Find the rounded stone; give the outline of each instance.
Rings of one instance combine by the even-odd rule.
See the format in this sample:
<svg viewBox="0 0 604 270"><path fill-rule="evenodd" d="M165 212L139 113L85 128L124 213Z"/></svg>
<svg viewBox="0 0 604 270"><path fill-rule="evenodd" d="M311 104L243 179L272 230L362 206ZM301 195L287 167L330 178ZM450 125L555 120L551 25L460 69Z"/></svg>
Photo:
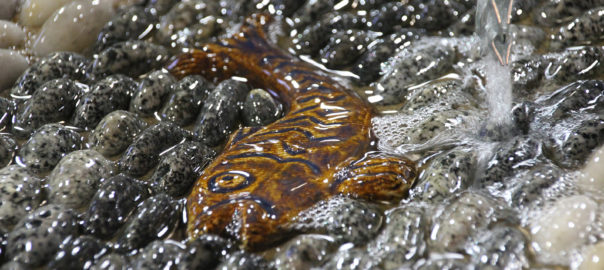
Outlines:
<svg viewBox="0 0 604 270"><path fill-rule="evenodd" d="M202 77L198 75L191 75L184 78L172 85L172 93L160 113L162 119L171 121L181 126L185 126L191 123L197 117L202 106L213 88L212 84Z"/></svg>
<svg viewBox="0 0 604 270"><path fill-rule="evenodd" d="M8 232L21 218L38 207L42 200L42 186L41 179L38 178L25 168L15 165L11 165L0 170L0 230Z"/></svg>
<svg viewBox="0 0 604 270"><path fill-rule="evenodd" d="M92 148L96 150L104 156L109 157L117 155L123 152L133 141L148 125L135 114L121 110L116 110L106 115L99 123L89 136L89 140Z"/></svg>
<svg viewBox="0 0 604 270"><path fill-rule="evenodd" d="M140 81L138 89L130 104L130 111L143 115L148 116L160 110L171 91L171 86L176 80L173 76L164 70L158 70L147 75Z"/></svg>
<svg viewBox="0 0 604 270"><path fill-rule="evenodd" d="M282 105L273 98L269 93L262 89L253 89L248 94L243 105L243 110L242 114L244 122L247 126L264 126L274 122L281 117L283 110Z"/></svg>

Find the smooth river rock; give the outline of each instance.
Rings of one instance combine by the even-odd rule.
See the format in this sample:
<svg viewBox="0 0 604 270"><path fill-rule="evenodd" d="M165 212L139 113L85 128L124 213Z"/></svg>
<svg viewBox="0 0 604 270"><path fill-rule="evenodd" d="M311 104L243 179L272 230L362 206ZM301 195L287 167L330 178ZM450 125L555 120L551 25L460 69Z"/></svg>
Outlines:
<svg viewBox="0 0 604 270"><path fill-rule="evenodd" d="M0 49L0 63L3 63L0 66L0 92L5 89L11 87L22 73L27 69L28 65L27 59L22 55L16 51L5 49Z"/></svg>

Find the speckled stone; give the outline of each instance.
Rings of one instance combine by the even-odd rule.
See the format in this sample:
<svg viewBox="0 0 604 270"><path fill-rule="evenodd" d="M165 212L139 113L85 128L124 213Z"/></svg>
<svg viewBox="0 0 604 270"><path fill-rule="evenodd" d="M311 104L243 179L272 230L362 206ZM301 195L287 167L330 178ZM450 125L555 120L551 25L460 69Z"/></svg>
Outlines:
<svg viewBox="0 0 604 270"><path fill-rule="evenodd" d="M8 255L16 261L32 267L40 266L52 258L58 249L62 241L68 236L77 233L77 222L76 217L72 211L57 205L50 204L40 208L24 217L8 235Z"/></svg>
<svg viewBox="0 0 604 270"><path fill-rule="evenodd" d="M91 200L100 184L114 173L114 167L112 162L104 158L101 154L94 150L87 149L72 152L63 157L47 178L48 188L48 198L50 202L63 205L70 208L77 209L86 206Z"/></svg>
<svg viewBox="0 0 604 270"><path fill-rule="evenodd" d="M479 178L478 182L479 186L504 185L504 178L512 175L514 171L530 168L536 164L542 156L542 147L540 141L527 136L518 136L520 137L515 137L499 146L494 154L487 163L483 176Z"/></svg>
<svg viewBox="0 0 604 270"><path fill-rule="evenodd" d="M29 270L31 267L21 263L15 261L11 261L5 264L0 267L1 270Z"/></svg>
<svg viewBox="0 0 604 270"><path fill-rule="evenodd" d="M496 269L525 269L529 268L529 249L527 237L517 228L505 226L498 226L493 229L485 231L477 236L477 240L466 248L466 252L472 256L473 262L481 267Z"/></svg>
<svg viewBox="0 0 604 270"><path fill-rule="evenodd" d="M220 270L245 270L266 269L268 270L273 269L268 262L264 258L259 255L242 251L238 251L228 255L226 259L219 264L215 269Z"/></svg>
<svg viewBox="0 0 604 270"><path fill-rule="evenodd" d="M501 202L494 198L486 196L476 192L465 192L445 205L438 211L434 213L434 220L432 224L429 241L429 248L434 251L462 252L466 243L471 243L475 236L476 232L484 229L491 224L499 222L510 224L516 224L519 222L513 218L516 216Z"/></svg>
<svg viewBox="0 0 604 270"><path fill-rule="evenodd" d="M195 134L204 143L211 146L215 146L224 141L228 135L234 131L238 127L240 119L240 109L245 97L249 90L246 84L231 79L221 82L210 94L204 103L195 127Z"/></svg>
<svg viewBox="0 0 604 270"><path fill-rule="evenodd" d="M42 184L40 179L35 176L25 168L15 165L11 165L0 170L0 230L8 232L23 216L37 208L42 200Z"/></svg>
<svg viewBox="0 0 604 270"><path fill-rule="evenodd" d="M600 80L588 80L586 81L577 81L559 89L542 101L541 104L552 107L554 110L551 116L555 119L560 119L565 118L574 113L585 112L589 112L600 113L604 108L604 86L604 82Z"/></svg>
<svg viewBox="0 0 604 270"><path fill-rule="evenodd" d="M94 51L99 52L116 43L131 40L142 39L154 28L153 24L157 22L158 18L155 11L138 6L134 6L124 10L115 16L101 29L96 42Z"/></svg>
<svg viewBox="0 0 604 270"><path fill-rule="evenodd" d="M334 238L316 234L303 234L292 239L282 246L273 261L275 268L280 270L295 269L308 269L322 265L326 261L328 257L336 248Z"/></svg>
<svg viewBox="0 0 604 270"><path fill-rule="evenodd" d="M171 240L156 240L147 245L131 264L134 269L188 269L183 264L185 259L188 255L186 251L186 246L178 242ZM188 268L191 269L195 268Z"/></svg>
<svg viewBox="0 0 604 270"><path fill-rule="evenodd" d="M514 129L518 130L520 134L524 135L528 135L530 130L530 124L534 121L535 115L536 106L533 102L524 102L516 104L512 109L512 119L515 125Z"/></svg>
<svg viewBox="0 0 604 270"><path fill-rule="evenodd" d="M470 90L464 88L462 81L456 80L440 80L417 88L409 92L405 98L406 100L405 104L398 110L402 112L407 112L411 114L415 113L421 109L431 107L441 111L448 109L458 109L465 106L472 105L475 103Z"/></svg>
<svg viewBox="0 0 604 270"><path fill-rule="evenodd" d="M343 245L331 258L323 267L322 269L354 270L365 270L372 269L373 259L364 249L360 248L353 248L352 245Z"/></svg>
<svg viewBox="0 0 604 270"><path fill-rule="evenodd" d="M122 75L112 75L101 80L94 85L90 92L86 93L78 103L73 116L72 124L78 127L86 129L92 128L96 126L104 116L115 110L127 110L129 106L130 100L134 94L137 86L136 82L130 78Z"/></svg>
<svg viewBox="0 0 604 270"><path fill-rule="evenodd" d="M248 94L243 105L243 109L242 113L243 121L246 126L264 126L274 122L282 116L283 110L282 104L281 104L276 100L266 91L262 89L253 89Z"/></svg>
<svg viewBox="0 0 604 270"><path fill-rule="evenodd" d="M431 258L419 260L417 263L415 263L412 269L417 270L469 270L476 269L476 266L465 260L460 258L444 258Z"/></svg>
<svg viewBox="0 0 604 270"><path fill-rule="evenodd" d="M155 10L156 14L163 15L169 11L175 4L179 2L179 0L150 0L148 1L147 2L147 7Z"/></svg>
<svg viewBox="0 0 604 270"><path fill-rule="evenodd" d="M191 186L199 177L202 171L212 160L216 155L215 151L198 142L183 142L160 156L160 161L156 169L150 179L150 182L154 183L156 189L160 192L164 192L169 195L176 197L184 195L188 192Z"/></svg>
<svg viewBox="0 0 604 270"><path fill-rule="evenodd" d="M126 270L130 268L129 262L126 256L121 254L111 253L104 256L97 261L90 269L93 270Z"/></svg>
<svg viewBox="0 0 604 270"><path fill-rule="evenodd" d="M30 99L26 100L24 104L20 105L13 120L13 132L20 137L29 137L34 130L46 124L67 120L70 118L75 108L76 103L80 96L85 91L87 87L83 85L74 83L71 79L61 78L49 81L45 83L34 93Z"/></svg>
<svg viewBox="0 0 604 270"><path fill-rule="evenodd" d="M156 69L161 68L168 59L169 55L167 49L159 45L144 41L128 41L116 43L101 52L98 57L94 62L92 66L92 74L123 74L132 77L136 77Z"/></svg>
<svg viewBox="0 0 604 270"><path fill-rule="evenodd" d="M0 132L4 131L8 131L11 127L11 124L12 118L17 108L15 102L12 100L0 97Z"/></svg>
<svg viewBox="0 0 604 270"><path fill-rule="evenodd" d="M220 246L227 241L219 237L206 234L205 236L187 243L187 246L185 251L187 254L183 262L178 268L183 270L190 269L213 269L219 262L219 260L222 256L222 250L227 246Z"/></svg>
<svg viewBox="0 0 604 270"><path fill-rule="evenodd" d="M159 71L154 71L148 74L140 81L138 89L130 104L130 111L146 116L149 116L158 111L159 111L166 100L170 92L172 92L171 85L176 82L175 78L165 70L157 70Z"/></svg>
<svg viewBox="0 0 604 270"><path fill-rule="evenodd" d="M23 144L18 154L17 161L33 171L37 173L47 172L53 169L63 156L70 152L81 149L83 139L78 133L59 124L46 124L35 131L35 132L25 144Z"/></svg>
<svg viewBox="0 0 604 270"><path fill-rule="evenodd" d="M604 19L602 19L602 12L604 12L604 7L597 7L590 10L577 17L572 21L559 27L554 33L551 38L550 45L551 49L559 49L565 46L574 45L582 45L595 43L602 40L601 34L604 30Z"/></svg>
<svg viewBox="0 0 604 270"><path fill-rule="evenodd" d="M63 241L60 246L58 251L52 260L48 264L48 269L90 269L94 262L108 252L108 249L104 243L93 237L89 236L82 236L76 237L70 236Z"/></svg>
<svg viewBox="0 0 604 270"><path fill-rule="evenodd" d="M511 206L520 210L535 209L539 209L546 205L546 203L576 191L570 182L565 180L564 173L562 169L552 164L546 164L534 167L528 171L521 173L514 177L516 184L510 190L510 198Z"/></svg>
<svg viewBox="0 0 604 270"><path fill-rule="evenodd" d="M114 156L123 152L133 141L148 125L135 114L121 110L116 110L106 115L99 123L89 136L89 140L91 147L106 157Z"/></svg>
<svg viewBox="0 0 604 270"><path fill-rule="evenodd" d="M184 78L172 85L172 93L161 111L160 115L162 119L171 121L181 126L185 126L191 123L198 115L203 103L210 94L213 88L212 84L202 77L198 75L192 75Z"/></svg>
<svg viewBox="0 0 604 270"><path fill-rule="evenodd" d="M17 80L15 87L11 89L11 95L18 96L26 96L31 95L43 84L50 80L60 78L69 78L76 81L87 82L87 71L90 63L88 59L76 53L68 52L58 52L56 53L52 53L43 58L38 62L28 68Z"/></svg>
<svg viewBox="0 0 604 270"><path fill-rule="evenodd" d="M321 201L310 208L301 212L293 218L291 227L294 230L306 233L319 233L329 235L341 243L350 242L357 244L363 244L377 234L382 223L382 214L375 206L365 202L342 196L338 196L330 199Z"/></svg>
<svg viewBox="0 0 604 270"><path fill-rule="evenodd" d="M164 121L146 129L142 132L126 150L119 161L119 167L122 172L134 176L141 176L148 172L153 167L158 164L159 158L159 154L187 138L191 137L189 133L175 124Z"/></svg>
<svg viewBox="0 0 604 270"><path fill-rule="evenodd" d="M173 5L165 15L161 17L155 37L161 44L173 46L172 42L178 42L177 39L185 32L187 28L192 26L196 23L202 21L204 17L213 14L217 14L215 11L219 4L218 2L196 1L184 1L177 4ZM226 9L233 7L224 4L223 8Z"/></svg>
<svg viewBox="0 0 604 270"><path fill-rule="evenodd" d="M320 49L326 45L334 31L349 29L359 29L363 24L363 20L357 20L356 16L349 13L330 12L324 15L321 19L313 20L311 24L302 29L299 34L295 37L293 41L295 45L294 48L299 54L309 55L313 56L318 53ZM299 18L302 20L306 20L308 18ZM326 12L326 9L320 12Z"/></svg>
<svg viewBox="0 0 604 270"><path fill-rule="evenodd" d="M344 31L339 31L332 35L326 45L319 52L319 56L320 62L330 69L337 69L353 63L367 50L367 46L379 35L373 32L353 30L346 30Z"/></svg>
<svg viewBox="0 0 604 270"><path fill-rule="evenodd" d="M601 73L604 68L604 48L597 46L587 46L583 47L575 47L569 48L559 54L550 54L544 55L546 65L545 74L548 79L552 78L561 83L571 82L580 79L587 79Z"/></svg>
<svg viewBox="0 0 604 270"><path fill-rule="evenodd" d="M12 163L14 156L18 149L18 145L16 140L12 134L8 133L0 133L0 169Z"/></svg>
<svg viewBox="0 0 604 270"><path fill-rule="evenodd" d="M531 56L519 59L511 63L511 69L513 88L513 94L520 97L528 95L533 93L533 89L537 87L540 83L544 75L544 71L546 67L546 65L538 55Z"/></svg>
<svg viewBox="0 0 604 270"><path fill-rule="evenodd" d="M139 203L150 196L150 189L146 183L137 180L123 175L117 175L106 180L99 188L93 198L88 209L84 215L84 225L87 231L91 234L101 238L106 238L111 236L125 223L126 219Z"/></svg>
<svg viewBox="0 0 604 270"><path fill-rule="evenodd" d="M130 218L124 229L117 238L114 248L119 251L125 252L144 247L149 243L157 239L162 239L168 236L175 228L179 222L180 212L182 205L165 194L160 194L149 198L142 202L138 207L136 211Z"/></svg>
<svg viewBox="0 0 604 270"><path fill-rule="evenodd" d="M547 156L560 166L566 168L576 168L582 165L592 152L596 148L604 143L604 116L588 116L587 119L569 119L557 124L544 144Z"/></svg>
<svg viewBox="0 0 604 270"><path fill-rule="evenodd" d="M571 21L586 10L604 4L601 0L561 0L559 1L546 1L538 8L534 10L534 21L538 24L544 26L550 26L562 24Z"/></svg>

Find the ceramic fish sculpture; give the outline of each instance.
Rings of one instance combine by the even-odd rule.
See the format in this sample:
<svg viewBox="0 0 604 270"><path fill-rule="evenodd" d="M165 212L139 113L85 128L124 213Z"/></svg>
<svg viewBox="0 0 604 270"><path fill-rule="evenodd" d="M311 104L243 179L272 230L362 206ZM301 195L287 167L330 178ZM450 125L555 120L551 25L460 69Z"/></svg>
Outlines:
<svg viewBox="0 0 604 270"><path fill-rule="evenodd" d="M345 195L368 200L396 200L404 196L416 177L415 163L405 158L389 156L375 150L375 140L371 131L371 118L375 113L370 105L327 75L321 73L314 67L269 44L264 29L271 19L265 15L255 15L247 19L240 32L229 39L222 40L217 44L209 44L179 56L168 68L175 77L182 77L192 74L200 74L211 80L218 81L236 76L245 77L252 86L268 89L278 95L288 109L286 115L276 122L261 128L242 128L232 136L223 152L207 167L196 183L187 201L188 219L188 235L194 238L206 233L218 234L237 240L244 249L257 250L269 247L295 233L287 229L297 214L319 202L336 195Z"/></svg>
<svg viewBox="0 0 604 270"><path fill-rule="evenodd" d="M475 22L476 31L481 40L481 50L483 55L487 55L491 54L495 56L501 65L509 65L512 43L512 36L510 32L510 25L512 17L512 8L515 0L478 0L476 12L476 24Z"/></svg>

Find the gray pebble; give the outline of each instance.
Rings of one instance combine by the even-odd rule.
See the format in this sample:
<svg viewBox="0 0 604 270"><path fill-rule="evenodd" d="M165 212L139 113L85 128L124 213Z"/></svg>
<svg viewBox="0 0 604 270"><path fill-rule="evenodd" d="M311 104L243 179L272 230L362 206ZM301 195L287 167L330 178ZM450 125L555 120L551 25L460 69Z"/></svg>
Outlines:
<svg viewBox="0 0 604 270"><path fill-rule="evenodd" d="M289 269L308 269L322 265L327 259L332 252L336 249L335 242L331 237L315 234L306 234L295 237L282 246L273 261L276 269L280 269L284 270Z"/></svg>
<svg viewBox="0 0 604 270"><path fill-rule="evenodd" d="M180 1L181 0L149 0L146 7L153 9L155 9L156 14L162 15L168 12L174 5Z"/></svg>
<svg viewBox="0 0 604 270"><path fill-rule="evenodd" d="M178 242L171 240L155 240L145 247L143 250L132 263L132 268L137 269L187 269L185 265L182 265L188 255L186 251L186 246ZM191 270L196 268L187 268Z"/></svg>
<svg viewBox="0 0 604 270"><path fill-rule="evenodd" d="M15 165L11 165L0 170L0 230L8 232L21 218L38 207L42 200L42 184L40 179L35 176L25 168Z"/></svg>
<svg viewBox="0 0 604 270"><path fill-rule="evenodd" d="M215 151L198 142L182 142L160 156L160 162L150 179L150 182L154 183L159 191L174 197L185 195L195 181L200 176L202 171L212 160L217 155Z"/></svg>
<svg viewBox="0 0 604 270"><path fill-rule="evenodd" d="M476 8L477 7L473 6L461 16L459 20L448 27L440 33L443 36L454 37L465 36L469 36L475 34L475 22Z"/></svg>
<svg viewBox="0 0 604 270"><path fill-rule="evenodd" d="M524 210L544 207L548 201L555 200L565 194L571 194L574 188L564 181L564 172L557 166L549 163L535 167L514 177L514 184L510 189L510 202L511 206L517 209Z"/></svg>
<svg viewBox="0 0 604 270"><path fill-rule="evenodd" d="M604 1L600 0L549 0L544 2L544 4L538 8L534 10L534 21L541 26L553 26L572 21L576 17L582 14L585 10L604 5ZM522 2L521 0L516 2Z"/></svg>
<svg viewBox="0 0 604 270"><path fill-rule="evenodd" d="M134 93L137 86L136 82L130 78L123 75L112 75L101 80L94 85L89 93L86 93L78 103L73 116L72 124L78 127L86 129L93 128L98 124L103 117L113 111L122 109L127 110L129 106L130 100Z"/></svg>
<svg viewBox="0 0 604 270"><path fill-rule="evenodd" d="M101 183L108 178L114 173L114 167L112 162L106 159L99 153L94 150L86 149L88 150L80 150L72 152L63 157L47 178L48 188L48 198L50 202L63 205L70 208L76 209L84 207L89 203Z"/></svg>
<svg viewBox="0 0 604 270"><path fill-rule="evenodd" d="M45 83L37 90L33 93L32 97L19 106L18 110L13 120L13 132L20 137L29 137L34 130L45 124L69 120L75 108L76 103L80 96L84 91L84 86L76 84L72 80L65 78L60 78L49 81Z"/></svg>
<svg viewBox="0 0 604 270"><path fill-rule="evenodd" d="M339 31L332 35L326 45L320 50L319 54L320 62L330 69L338 69L353 63L356 60L366 51L367 46L380 34L373 32L354 30L348 30L344 31Z"/></svg>
<svg viewBox="0 0 604 270"><path fill-rule="evenodd" d="M494 154L487 163L487 165L483 176L478 181L478 185L483 187L488 186L500 186L505 184L504 178L512 175L514 171L530 168L538 162L542 154L542 150L541 143L535 139L530 137L522 136L520 137L515 137L499 146Z"/></svg>
<svg viewBox="0 0 604 270"><path fill-rule="evenodd" d="M112 236L126 221L126 219L138 204L150 196L150 190L147 184L123 175L117 175L106 180L98 189L92 200L88 209L84 215L84 226L89 233L100 238L106 238Z"/></svg>
<svg viewBox="0 0 604 270"><path fill-rule="evenodd" d="M172 199L168 195L160 194L149 198L144 201L138 206L136 211L130 218L124 229L117 238L114 248L119 251L125 252L144 247L153 240L166 238L176 227L179 222L180 212L182 208L179 202Z"/></svg>
<svg viewBox="0 0 604 270"><path fill-rule="evenodd" d="M12 100L1 97L0 98L0 132L9 130L12 119L17 107L16 108L16 103Z"/></svg>
<svg viewBox="0 0 604 270"><path fill-rule="evenodd" d="M177 42L180 33L186 31L188 27L192 26L198 22L202 21L204 17L215 13L213 11L218 5L218 3L202 1L195 0L197 1L184 1L172 6L171 7L170 11L160 18L158 28L154 36L158 42L166 46L172 46L171 42ZM223 8L229 8L232 6L225 6Z"/></svg>
<svg viewBox="0 0 604 270"><path fill-rule="evenodd" d="M529 249L527 237L519 230L513 227L503 226L498 226L491 230L487 230L479 234L475 242L471 244L466 248L466 252L471 255L472 261L481 268L492 269L501 269L520 270L529 268L529 256L528 251Z"/></svg>
<svg viewBox="0 0 604 270"><path fill-rule="evenodd" d="M15 261L11 261L5 264L0 267L1 270L27 270L31 269L31 267L21 263Z"/></svg>
<svg viewBox="0 0 604 270"><path fill-rule="evenodd" d="M604 48L598 47L584 46L586 47L574 47L566 50L559 54L548 54L543 56L546 68L545 71L545 77L549 79L554 79L558 82L563 83L575 81L579 79L587 79L601 73L604 68Z"/></svg>
<svg viewBox="0 0 604 270"><path fill-rule="evenodd" d="M83 139L78 133L59 124L46 124L37 130L21 148L17 157L17 161L36 173L42 173L50 171L64 156L70 152L81 149Z"/></svg>
<svg viewBox="0 0 604 270"><path fill-rule="evenodd" d="M198 75L192 75L184 78L172 85L172 93L162 109L160 114L163 119L171 121L181 126L185 126L191 123L198 115L202 105L212 91L213 85L202 77Z"/></svg>
<svg viewBox="0 0 604 270"><path fill-rule="evenodd" d="M124 255L115 253L111 253L104 256L97 261L90 269L95 270L126 270L130 268L130 266L127 257Z"/></svg>
<svg viewBox="0 0 604 270"><path fill-rule="evenodd" d="M522 58L516 61L511 64L511 71L513 83L513 95L519 97L523 97L532 94L534 88L538 87L544 75L544 71L547 65L542 60L539 56L529 56L531 57Z"/></svg>
<svg viewBox="0 0 604 270"><path fill-rule="evenodd" d="M224 141L234 130L238 128L240 119L240 108L249 90L246 84L230 79L222 82L212 91L204 103L195 127L196 136L204 143L210 146L215 146Z"/></svg>
<svg viewBox="0 0 604 270"><path fill-rule="evenodd" d="M145 37L143 34L150 32L153 28L155 23L158 19L157 14L148 9L137 6L133 6L125 10L117 15L102 28L98 36L94 51L99 52L118 42L141 39Z"/></svg>
<svg viewBox="0 0 604 270"><path fill-rule="evenodd" d="M7 238L7 234L2 230L4 229L0 229L0 265L3 264L4 264L5 260L6 250Z"/></svg>
<svg viewBox="0 0 604 270"><path fill-rule="evenodd" d="M351 248L345 245L345 248L340 248L327 263L326 262L322 269L352 270L368 270L373 268L374 258L369 255L364 249L358 248Z"/></svg>
<svg viewBox="0 0 604 270"><path fill-rule="evenodd" d="M556 91L540 103L546 106L551 106L554 110L551 116L552 119L559 120L568 117L574 113L587 112L592 112L599 113L602 111L604 102L604 82L599 80L589 80L585 81L578 81L568 85Z"/></svg>
<svg viewBox="0 0 604 270"><path fill-rule="evenodd" d="M16 139L9 133L0 133L0 169L12 163L14 157L18 149L18 145Z"/></svg>
<svg viewBox="0 0 604 270"><path fill-rule="evenodd" d="M179 269L185 270L186 269L213 269L218 263L223 254L226 254L227 244L226 240L217 236L206 234L198 238L187 243L186 254L187 252L184 262L179 265Z"/></svg>
<svg viewBox="0 0 604 270"><path fill-rule="evenodd" d="M146 116L149 116L160 110L166 99L171 91L171 85L176 82L176 79L170 74L164 70L159 70L147 74L140 82L136 93L130 104L130 111Z"/></svg>
<svg viewBox="0 0 604 270"><path fill-rule="evenodd" d="M274 122L281 117L283 110L282 105L272 97L269 93L262 89L253 89L248 94L243 105L243 109L242 114L245 126L265 126Z"/></svg>
<svg viewBox="0 0 604 270"><path fill-rule="evenodd" d="M168 59L169 55L167 49L159 45L144 41L128 41L116 43L99 53L98 57L94 62L92 66L92 73L96 75L113 74L121 74L133 77L137 77L148 72L162 67Z"/></svg>
<svg viewBox="0 0 604 270"><path fill-rule="evenodd" d="M535 115L535 109L536 105L530 102L523 102L515 105L512 109L512 119L515 125L515 129L516 129L523 135L528 135L530 130L530 126L534 119Z"/></svg>
<svg viewBox="0 0 604 270"><path fill-rule="evenodd" d="M550 137L546 140L545 145L547 156L560 166L566 168L576 168L580 166L585 162L592 152L596 148L604 143L604 116L594 116L584 120L570 119L567 121L563 121L556 126L550 133Z"/></svg>
<svg viewBox="0 0 604 270"><path fill-rule="evenodd" d="M379 230L382 223L382 215L376 207L370 204L350 198L341 196L337 196L327 200L320 201L312 207L299 213L292 221L291 228L296 231L307 233L319 233L328 235L333 237L341 243L346 242L351 242L357 244L363 244L368 240L375 236Z"/></svg>
<svg viewBox="0 0 604 270"><path fill-rule="evenodd" d="M89 140L92 148L96 150L103 155L107 157L114 156L122 153L147 126L146 122L142 120L135 114L121 110L116 110L106 115L99 123L89 136Z"/></svg>
<svg viewBox="0 0 604 270"><path fill-rule="evenodd" d="M18 0L4 0L0 5L0 20L11 20L16 12L19 5L20 5Z"/></svg>
<svg viewBox="0 0 604 270"><path fill-rule="evenodd" d="M8 255L14 260L32 267L40 266L50 260L57 251L61 243L66 237L77 233L77 222L75 214L70 210L57 205L50 204L40 208L24 217L15 227L13 231L8 234Z"/></svg>
<svg viewBox="0 0 604 270"><path fill-rule="evenodd" d="M86 83L88 80L87 76L88 74L89 60L79 54L70 52L56 52L50 54L43 58L35 64L29 67L19 78L16 83L14 88L11 89L11 95L16 96L26 96L31 95L43 84L50 80L60 78L69 78L75 81Z"/></svg>
<svg viewBox="0 0 604 270"><path fill-rule="evenodd" d="M268 269L274 269L269 264L262 256L255 254L242 251L238 251L228 255L226 259L215 268L217 270L245 270Z"/></svg>
<svg viewBox="0 0 604 270"><path fill-rule="evenodd" d="M431 107L435 107L439 110L452 109L458 109L475 103L473 99L466 89L465 90L460 80L440 80L421 87L419 87L412 91L405 97L406 101L399 111L414 113L424 108Z"/></svg>
<svg viewBox="0 0 604 270"><path fill-rule="evenodd" d="M159 154L187 138L191 135L185 130L170 122L161 122L148 128L141 133L127 149L122 156L118 163L121 171L129 175L136 176L142 176L155 166L159 160Z"/></svg>
<svg viewBox="0 0 604 270"><path fill-rule="evenodd" d="M417 270L472 270L476 269L476 266L460 258L429 258L420 260L416 263L414 265L412 269Z"/></svg>
<svg viewBox="0 0 604 270"><path fill-rule="evenodd" d="M108 249L104 243L93 237L89 236L82 236L76 237L70 236L63 241L60 246L58 251L52 260L48 264L48 269L90 269L94 262L108 252Z"/></svg>

